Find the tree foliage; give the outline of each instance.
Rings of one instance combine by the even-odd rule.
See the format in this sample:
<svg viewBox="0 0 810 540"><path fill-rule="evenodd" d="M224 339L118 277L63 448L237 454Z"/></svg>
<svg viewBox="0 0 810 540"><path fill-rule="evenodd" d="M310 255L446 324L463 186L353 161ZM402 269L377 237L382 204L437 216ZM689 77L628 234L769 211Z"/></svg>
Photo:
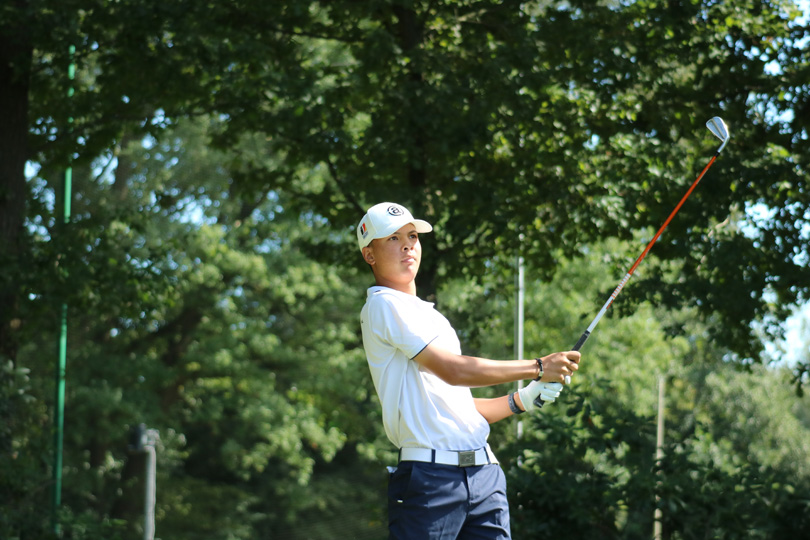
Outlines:
<svg viewBox="0 0 810 540"><path fill-rule="evenodd" d="M732 141L616 305L617 312L588 343L582 377L565 402L536 418L527 438L515 442L512 423L494 426L493 438L513 478L515 531L588 537L589 525L608 536L648 534L655 482L663 476L662 505L692 511L725 488L753 494L732 499L753 531L773 531L782 516L802 510L801 466L808 420L797 403L727 368L718 360L759 361L762 334L772 338L791 306L807 298L807 54L795 4L788 2L549 2L439 1L155 2L151 0L19 0L0 8L0 190L0 484L3 498L0 537L47 538L54 372L52 353L60 304L69 305L63 530L67 538L133 536L139 523L142 456L127 452L126 429L141 422L160 429L158 522L163 537L310 538L384 536L383 466L396 458L382 430L356 327L368 275L357 256L352 229L368 205L394 199L437 225L426 246L418 291L439 303L457 327L468 352L504 358L511 355L511 271L516 254L523 255L537 289L527 312L526 344L537 353L566 348L717 146L702 126L707 118L721 114L731 126ZM654 382L661 373L675 374L671 459L655 470L650 441ZM61 178L67 166L73 171L72 219L63 224ZM692 538L695 521L665 523L674 537ZM576 522L565 504L594 500L587 518ZM753 502L767 504L768 515L753 516ZM776 419L779 401L797 413ZM775 451L769 440L791 441ZM763 431L762 444L744 444Z"/></svg>
<svg viewBox="0 0 810 540"><path fill-rule="evenodd" d="M509 485L514 537L561 536L579 538L649 538L656 507L661 508L666 538L725 538L769 537L774 534L796 535L803 525L802 519L774 522L771 517L785 510L806 514L805 468L809 444L804 403L793 394L788 369L776 370L759 366L746 369L716 360L728 352L713 344L690 308L674 311L643 304L632 315L620 317L611 311L585 346L580 371L558 401L533 416L521 417L520 437L515 420L496 424L490 439L509 476ZM542 354L551 343L580 334L592 292L610 283L605 255L621 248L613 243L595 246L584 259L561 264L552 282L541 284L532 270L526 271L526 355ZM512 334L512 277L490 274L481 288L471 288L462 281L440 291L441 297L450 299L445 308L475 354L505 357ZM658 385L661 377L666 379L664 458L659 464L655 459ZM501 395L513 387L475 390L482 396ZM683 327L685 336L672 336L667 328Z"/></svg>
<svg viewBox="0 0 810 540"><path fill-rule="evenodd" d="M661 224L683 186L692 180L715 143L702 127L707 118L721 113L731 126L734 139L718 168L685 209L659 247L660 256L679 263L683 281L674 286L654 275L639 291L673 305L696 301L703 316L722 316L716 338L745 357L759 352L749 322L805 298L806 264L802 257L807 132L801 112L806 105L806 52L798 45L805 28L788 22L798 13L788 2L706 3L697 2L567 3L438 2L424 3L272 3L162 4L133 2L63 4L29 20L38 48L31 80L31 116L38 120L27 157L62 165L72 156L87 162L127 137L156 132L187 115L215 113L225 120L213 141L230 147L247 132L264 134L269 151L283 158L270 163L246 163L233 192L247 201L276 188L286 190L306 209L347 230L366 206L385 198L399 199L440 225L434 256L424 269L422 287L430 295L437 289L439 273L479 275L493 255L514 252L516 235L524 234L524 257L550 272L556 263L550 252L572 257L582 250L584 238L617 236L628 239L637 228ZM75 98L64 100L67 42L76 41L79 73ZM770 222L756 224L756 234L743 234L737 225L756 204L773 210ZM302 190L293 180L316 166L328 171L319 191ZM64 19L59 32L46 38L40 29L55 22ZM71 131L65 128L64 118L76 117Z"/></svg>

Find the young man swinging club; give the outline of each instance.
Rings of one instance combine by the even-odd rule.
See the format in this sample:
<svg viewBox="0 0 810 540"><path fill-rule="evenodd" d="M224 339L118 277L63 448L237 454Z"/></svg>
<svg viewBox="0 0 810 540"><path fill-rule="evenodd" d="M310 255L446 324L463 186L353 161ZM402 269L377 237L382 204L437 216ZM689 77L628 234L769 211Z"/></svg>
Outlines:
<svg viewBox="0 0 810 540"><path fill-rule="evenodd" d="M462 355L457 334L445 317L416 295L415 280L423 254L418 234L433 231L429 223L414 218L402 205L385 202L371 207L357 226L357 239L364 261L370 265L377 285L369 288L361 316L363 342L373 382L382 405L383 422L387 436L400 451L398 467L390 469L388 499L390 539L435 540L475 539L500 540L511 538L505 476L487 442L489 424L536 408L532 401L539 395L546 402L553 402L560 394L565 377L578 369L579 351L558 352L538 359L501 361ZM519 391L494 399L473 398L470 388L525 380L535 379Z"/></svg>

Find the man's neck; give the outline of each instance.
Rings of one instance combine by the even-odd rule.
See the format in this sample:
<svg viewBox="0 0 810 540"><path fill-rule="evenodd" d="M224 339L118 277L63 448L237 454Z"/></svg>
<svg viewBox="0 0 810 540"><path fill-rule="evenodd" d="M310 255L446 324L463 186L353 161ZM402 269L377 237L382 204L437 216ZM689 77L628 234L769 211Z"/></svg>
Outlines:
<svg viewBox="0 0 810 540"><path fill-rule="evenodd" d="M414 296L416 296L416 286L414 281L406 283L396 283L385 280L376 279L376 285L385 287Z"/></svg>

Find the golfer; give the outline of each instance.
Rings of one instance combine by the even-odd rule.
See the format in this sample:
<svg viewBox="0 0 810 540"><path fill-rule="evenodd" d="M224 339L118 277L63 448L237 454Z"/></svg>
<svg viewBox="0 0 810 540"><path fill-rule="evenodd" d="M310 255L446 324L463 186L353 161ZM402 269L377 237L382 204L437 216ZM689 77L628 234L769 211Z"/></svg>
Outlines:
<svg viewBox="0 0 810 540"><path fill-rule="evenodd" d="M369 289L361 315L363 343L373 381L381 403L384 427L388 437L399 450L399 464L389 468L388 506L390 538L399 540L510 539L510 523L505 476L487 442L490 423L536 408L532 401L539 396L546 402L553 402L560 394L564 377L577 370L580 352L558 352L538 359L502 361L463 356L458 338L451 324L429 303L417 298L415 282L422 254L419 234L433 231L429 223L415 218L402 205L385 202L371 207L357 226L357 239L364 261L370 266L377 284ZM473 398L470 388L527 380L534 380L516 393L492 399Z"/></svg>

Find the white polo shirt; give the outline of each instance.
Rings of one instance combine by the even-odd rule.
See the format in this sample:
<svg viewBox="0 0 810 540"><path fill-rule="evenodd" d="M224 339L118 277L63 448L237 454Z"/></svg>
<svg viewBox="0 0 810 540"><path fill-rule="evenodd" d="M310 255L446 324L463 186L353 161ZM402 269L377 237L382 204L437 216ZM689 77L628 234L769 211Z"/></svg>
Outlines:
<svg viewBox="0 0 810 540"><path fill-rule="evenodd" d="M461 354L460 344L455 331L446 318L433 308L433 304L414 296L385 287L375 286L368 290L367 300L361 312L361 324L364 347L373 381L382 406L383 422L387 436L397 448L416 447L461 451L485 447L490 428L484 417L477 411L469 388L451 386L412 360L430 343L456 354Z"/></svg>

